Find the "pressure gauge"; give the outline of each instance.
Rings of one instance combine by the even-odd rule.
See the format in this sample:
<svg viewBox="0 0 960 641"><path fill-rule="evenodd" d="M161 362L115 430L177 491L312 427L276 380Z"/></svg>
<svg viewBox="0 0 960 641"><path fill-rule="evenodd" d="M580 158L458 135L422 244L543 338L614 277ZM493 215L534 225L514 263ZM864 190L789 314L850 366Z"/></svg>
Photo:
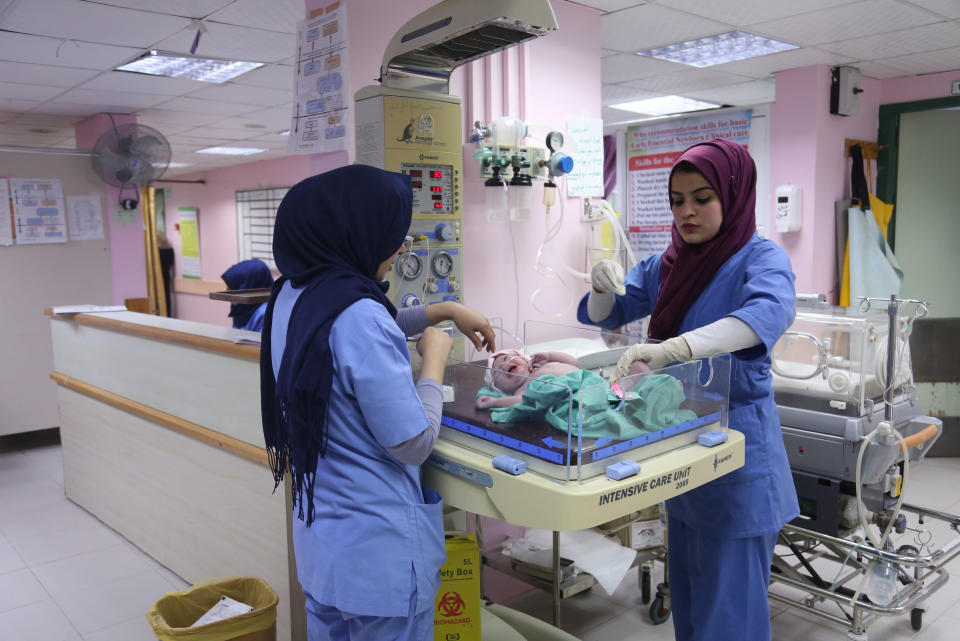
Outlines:
<svg viewBox="0 0 960 641"><path fill-rule="evenodd" d="M397 257L396 268L398 273L402 279L409 281L416 279L420 274L422 270L422 262L420 256L415 253L410 252L406 252Z"/></svg>
<svg viewBox="0 0 960 641"><path fill-rule="evenodd" d="M431 263L432 269L438 278L445 278L449 276L453 269L453 259L449 253L445 252L439 252L433 256Z"/></svg>
<svg viewBox="0 0 960 641"><path fill-rule="evenodd" d="M551 152L557 152L563 145L564 139L562 133L558 131L550 131L546 138L546 145Z"/></svg>

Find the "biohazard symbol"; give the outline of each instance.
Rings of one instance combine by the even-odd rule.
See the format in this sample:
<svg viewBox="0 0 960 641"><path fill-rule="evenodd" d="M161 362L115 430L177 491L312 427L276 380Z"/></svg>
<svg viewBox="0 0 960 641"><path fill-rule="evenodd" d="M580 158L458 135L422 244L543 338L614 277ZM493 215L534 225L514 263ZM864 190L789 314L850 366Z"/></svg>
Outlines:
<svg viewBox="0 0 960 641"><path fill-rule="evenodd" d="M466 604L457 592L445 592L438 603L438 607L442 616L447 617L456 617L462 615L466 608Z"/></svg>

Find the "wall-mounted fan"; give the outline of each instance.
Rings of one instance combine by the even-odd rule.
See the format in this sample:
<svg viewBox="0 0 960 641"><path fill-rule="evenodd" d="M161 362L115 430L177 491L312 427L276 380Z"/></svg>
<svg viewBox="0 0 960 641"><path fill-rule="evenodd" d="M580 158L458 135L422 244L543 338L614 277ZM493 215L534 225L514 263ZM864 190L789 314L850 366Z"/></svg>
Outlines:
<svg viewBox="0 0 960 641"><path fill-rule="evenodd" d="M128 187L132 188L135 194L139 193L139 187L159 178L165 173L171 158L171 148L163 134L151 127L139 124L120 124L104 132L95 143L92 158L92 166L97 175L108 184L120 188L120 204L125 209L135 209L139 201L138 197L131 199L123 199L123 192Z"/></svg>

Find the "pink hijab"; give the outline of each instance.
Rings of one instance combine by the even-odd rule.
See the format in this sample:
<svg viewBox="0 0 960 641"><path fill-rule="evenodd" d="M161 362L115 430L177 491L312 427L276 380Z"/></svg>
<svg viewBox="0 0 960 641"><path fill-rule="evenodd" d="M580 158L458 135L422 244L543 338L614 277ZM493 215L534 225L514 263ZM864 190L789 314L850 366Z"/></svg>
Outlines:
<svg viewBox="0 0 960 641"><path fill-rule="evenodd" d="M672 242L662 257L659 292L648 331L650 337L662 340L677 336L680 325L688 309L698 298L722 265L751 239L755 231L756 167L748 152L743 146L728 140L717 139L690 147L678 157L671 170L671 183L678 164L685 161L694 165L716 192L721 202L723 219L716 237L699 245L689 245L683 241L675 225L672 230Z"/></svg>

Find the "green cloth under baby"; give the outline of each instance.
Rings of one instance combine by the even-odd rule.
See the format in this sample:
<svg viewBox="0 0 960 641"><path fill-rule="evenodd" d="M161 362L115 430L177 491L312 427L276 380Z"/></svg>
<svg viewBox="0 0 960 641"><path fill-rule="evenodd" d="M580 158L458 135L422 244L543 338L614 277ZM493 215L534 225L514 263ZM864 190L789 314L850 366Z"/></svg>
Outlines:
<svg viewBox="0 0 960 641"><path fill-rule="evenodd" d="M628 392L625 402L614 393L605 379L590 370L581 370L560 376L546 375L530 381L520 403L504 408L491 408L491 420L501 423L541 419L563 432L568 432L568 420L576 425L581 410L581 436L595 438L629 439L655 432L677 424L696 419L694 411L678 409L685 398L680 382L672 376L664 374L642 376ZM485 386L476 394L499 397L504 394Z"/></svg>

